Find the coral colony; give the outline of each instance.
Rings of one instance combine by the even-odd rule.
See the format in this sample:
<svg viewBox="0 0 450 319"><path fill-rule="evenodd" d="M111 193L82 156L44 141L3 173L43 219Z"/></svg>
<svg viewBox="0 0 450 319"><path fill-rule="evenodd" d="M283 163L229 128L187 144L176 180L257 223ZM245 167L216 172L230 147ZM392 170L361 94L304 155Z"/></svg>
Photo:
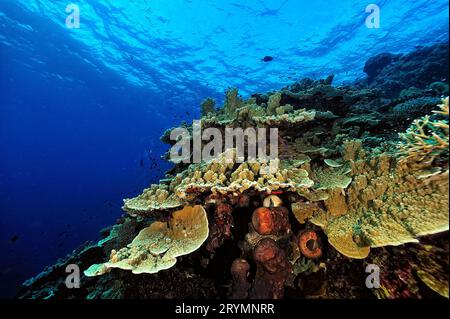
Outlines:
<svg viewBox="0 0 450 319"><path fill-rule="evenodd" d="M329 245L348 258L363 259L368 257L372 248L418 242L418 237L438 233L448 229L448 105L448 96L433 112L435 120L428 115L415 121L397 140L372 149L364 147L364 139L353 139L342 129L348 119L343 122L331 113L294 108L290 105L280 105L281 93L269 96L267 110L255 104L254 98L245 102L237 99L234 92L232 101L227 100L224 109L231 113L224 112L217 117L210 115L203 122L205 126L245 125L276 125L283 134L293 122L297 126L291 140L300 151L295 153L281 152L278 171L273 174L264 170L270 163L259 159L239 164L226 158L236 158L236 149L227 149L221 156L208 162L192 166L178 174L167 184L154 185L137 198L125 200L124 209L133 216L151 217L155 210L161 211L181 208L172 213L167 222L155 222L143 229L131 243L118 251L112 249L109 262L92 266L84 273L89 276L101 275L116 267L136 273L154 273L175 266L176 257L191 253L211 237L207 247L213 252L231 235L230 228L233 224L233 210L240 206L249 206L254 198L260 198L262 205L253 211L249 231L242 244L242 257L235 260L231 267L233 279L231 296L281 298L290 276L298 270L306 260L316 260L322 256L322 242L317 232L320 228L327 236ZM247 282L250 266L247 258L256 262L257 270L253 283ZM202 197L214 221L209 235L207 212L198 202ZM290 222L290 210L303 229L293 233ZM325 131L321 127L335 127L335 132ZM315 137L326 135L325 144ZM257 118L247 115L257 111ZM279 110L284 109L271 115L270 110Z"/></svg>
<svg viewBox="0 0 450 319"><path fill-rule="evenodd" d="M369 84L350 86L332 86L333 77L316 81L306 79L283 89L242 99L237 89L228 89L223 106L217 108L213 99L206 99L201 106L202 118L191 127L169 129L161 139L172 147L164 157L176 163L164 179L146 189L138 196L124 200L123 210L129 214L106 232L104 237L97 245L88 245L26 284L22 296L40 298L53 294L64 297L98 298L167 297L167 290L175 297L280 298L298 296L306 298L385 298L422 297L432 293L448 298L448 239L438 234L449 229L449 110L448 85L434 83L423 89L404 87L386 104L371 84L386 89L387 82L380 77L386 57L381 56L366 63ZM60 273L64 266L74 262L84 267L84 288L76 291L60 290L51 273ZM367 269L379 270L379 278L366 285Z"/></svg>

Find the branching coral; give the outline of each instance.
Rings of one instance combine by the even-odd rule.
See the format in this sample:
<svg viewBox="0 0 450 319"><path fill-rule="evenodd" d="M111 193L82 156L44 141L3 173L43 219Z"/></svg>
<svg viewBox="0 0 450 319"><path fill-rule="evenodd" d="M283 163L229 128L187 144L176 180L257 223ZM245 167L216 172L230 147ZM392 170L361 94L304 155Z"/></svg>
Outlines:
<svg viewBox="0 0 450 319"><path fill-rule="evenodd" d="M260 126L262 125L277 126L295 125L296 124L305 123L314 120L316 114L317 113L313 110L308 111L304 109L300 109L289 113L285 113L284 108L283 111L279 111L279 112L269 116L257 116L253 118L256 124Z"/></svg>
<svg viewBox="0 0 450 319"><path fill-rule="evenodd" d="M427 159L432 159L439 156L448 156L449 146L449 123L448 119L449 115L449 98L447 97L440 106L440 111L432 112L445 118L441 120L433 119L428 115L419 119L416 119L406 132L400 134L402 142L399 146L400 151L404 156L406 161L407 160L421 161Z"/></svg>
<svg viewBox="0 0 450 319"><path fill-rule="evenodd" d="M237 88L230 88L226 93L226 97L225 104L223 108L223 112L226 114L230 116L235 116L236 112L237 109L243 105L243 102L239 96L239 93Z"/></svg>
<svg viewBox="0 0 450 319"><path fill-rule="evenodd" d="M201 107L201 115L204 116L205 116L216 111L215 106L215 100L212 99L212 98L208 98L202 102Z"/></svg>

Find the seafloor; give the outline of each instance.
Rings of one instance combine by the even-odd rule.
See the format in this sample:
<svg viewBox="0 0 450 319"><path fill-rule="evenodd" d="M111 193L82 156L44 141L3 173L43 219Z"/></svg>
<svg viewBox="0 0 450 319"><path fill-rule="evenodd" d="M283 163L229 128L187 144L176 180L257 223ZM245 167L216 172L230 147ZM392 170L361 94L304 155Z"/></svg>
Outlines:
<svg viewBox="0 0 450 319"><path fill-rule="evenodd" d="M87 243L23 284L17 298L49 299L160 298L417 298L448 298L449 271L448 144L448 43L420 48L406 55L381 54L369 59L364 68L367 78L350 85L333 86L333 75L321 80L304 79L278 91L256 94L245 100L240 97L237 89L229 89L223 107L219 107L209 98L202 105L202 129L233 127L278 128L279 159L271 161L258 160L236 163L236 149L230 149L210 162L190 165L179 162L158 185L152 185L136 198L125 200L124 209L127 213L112 226L101 231L102 240L97 243ZM66 267L73 263L82 269L80 288L68 289ZM169 129L161 139L173 146ZM233 159L232 164L223 160L227 156ZM275 162L279 170L270 169Z"/></svg>

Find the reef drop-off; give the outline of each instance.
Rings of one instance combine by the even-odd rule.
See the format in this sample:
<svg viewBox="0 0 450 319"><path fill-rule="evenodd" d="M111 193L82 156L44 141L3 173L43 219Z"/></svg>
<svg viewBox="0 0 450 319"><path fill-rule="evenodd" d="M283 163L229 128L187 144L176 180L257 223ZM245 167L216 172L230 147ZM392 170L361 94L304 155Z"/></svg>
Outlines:
<svg viewBox="0 0 450 319"><path fill-rule="evenodd" d="M202 103L202 128L214 127L223 131L228 127L278 128L280 146L276 172L270 169L272 162L266 160L236 161L236 149L229 149L216 159L196 164L176 163L160 183L145 189L141 195L124 201L125 215L107 231L100 242L83 246L72 254L25 283L17 297L24 298L229 298L448 298L448 194L449 190L448 159L448 44L419 49L407 55L379 55L369 60L364 69L369 77L352 85L333 86L333 75L321 80L304 79L280 90L242 98L237 89L228 89L223 107L217 107L211 98ZM77 264L83 272L80 289L68 289L65 284L67 264ZM374 265L380 270L379 287L366 287L367 269ZM161 139L172 145L169 129Z"/></svg>

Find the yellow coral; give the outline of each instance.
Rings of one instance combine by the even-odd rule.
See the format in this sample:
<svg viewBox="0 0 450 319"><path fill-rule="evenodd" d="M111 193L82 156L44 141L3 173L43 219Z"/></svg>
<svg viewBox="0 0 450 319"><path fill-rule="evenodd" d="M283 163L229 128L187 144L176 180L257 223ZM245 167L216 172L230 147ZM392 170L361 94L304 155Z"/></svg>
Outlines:
<svg viewBox="0 0 450 319"><path fill-rule="evenodd" d="M320 209L319 207L316 203L312 202L296 202L291 204L291 209L294 215L300 224L304 224L309 219L317 212L321 210Z"/></svg>
<svg viewBox="0 0 450 319"><path fill-rule="evenodd" d="M280 92L276 92L278 93L272 94L269 98L267 107L267 111L268 115L273 115L277 114L276 110L280 107L281 97L282 97Z"/></svg>
<svg viewBox="0 0 450 319"><path fill-rule="evenodd" d="M242 193L250 189L270 193L276 190L282 190L296 192L300 194L308 193L308 189L315 184L309 177L309 172L300 167L305 161L287 161L259 159L251 162L236 163L236 149L229 149L208 163L193 164L186 170L175 178L170 185L154 185L136 198L125 200L124 210L133 215L147 216L155 210L167 210L188 204L196 199L199 195L211 192L215 194Z"/></svg>
<svg viewBox="0 0 450 319"><path fill-rule="evenodd" d="M170 194L166 185L153 185L149 188L144 190L143 193L135 198L129 199L124 199L124 203L123 210L127 212L131 215L140 215L145 216L149 212L156 210L166 210L176 208L183 206L183 202L173 194Z"/></svg>
<svg viewBox="0 0 450 319"><path fill-rule="evenodd" d="M449 114L449 97L443 100L443 104L439 105L441 111L433 111L433 113L443 116L446 119L440 120L432 120L428 115L414 121L405 133L400 134L402 141L399 145L399 150L403 155L405 160L410 160L421 161L425 159L432 159L437 156L448 154L449 144L449 124L448 120Z"/></svg>
<svg viewBox="0 0 450 319"><path fill-rule="evenodd" d="M161 222L154 222L148 227L142 230L134 240L128 246L117 251L112 250L109 262L93 265L84 272L88 276L95 276L103 274L109 271L113 268L118 268L126 270L131 270L134 274L147 273L155 273L172 267L176 262L177 257L191 253L199 248L207 238L209 233L207 216L205 211L202 206L187 206L173 214L169 223Z"/></svg>
<svg viewBox="0 0 450 319"><path fill-rule="evenodd" d="M341 216L335 217L330 206L327 211L312 218L312 222L324 228L332 245L342 253L355 259L355 248L378 247L416 242L418 237L448 230L449 226L448 206L449 194L448 168L436 168L430 174L430 168L425 166L421 169L412 170L406 163L390 157L386 154L382 154L356 161L352 165L353 182L346 191L348 211Z"/></svg>
<svg viewBox="0 0 450 319"><path fill-rule="evenodd" d="M278 126L298 124L308 122L314 120L316 113L314 110L299 109L294 111L290 113L285 113L277 114L276 111L274 115L266 116L258 116L253 118L254 122L258 125Z"/></svg>

